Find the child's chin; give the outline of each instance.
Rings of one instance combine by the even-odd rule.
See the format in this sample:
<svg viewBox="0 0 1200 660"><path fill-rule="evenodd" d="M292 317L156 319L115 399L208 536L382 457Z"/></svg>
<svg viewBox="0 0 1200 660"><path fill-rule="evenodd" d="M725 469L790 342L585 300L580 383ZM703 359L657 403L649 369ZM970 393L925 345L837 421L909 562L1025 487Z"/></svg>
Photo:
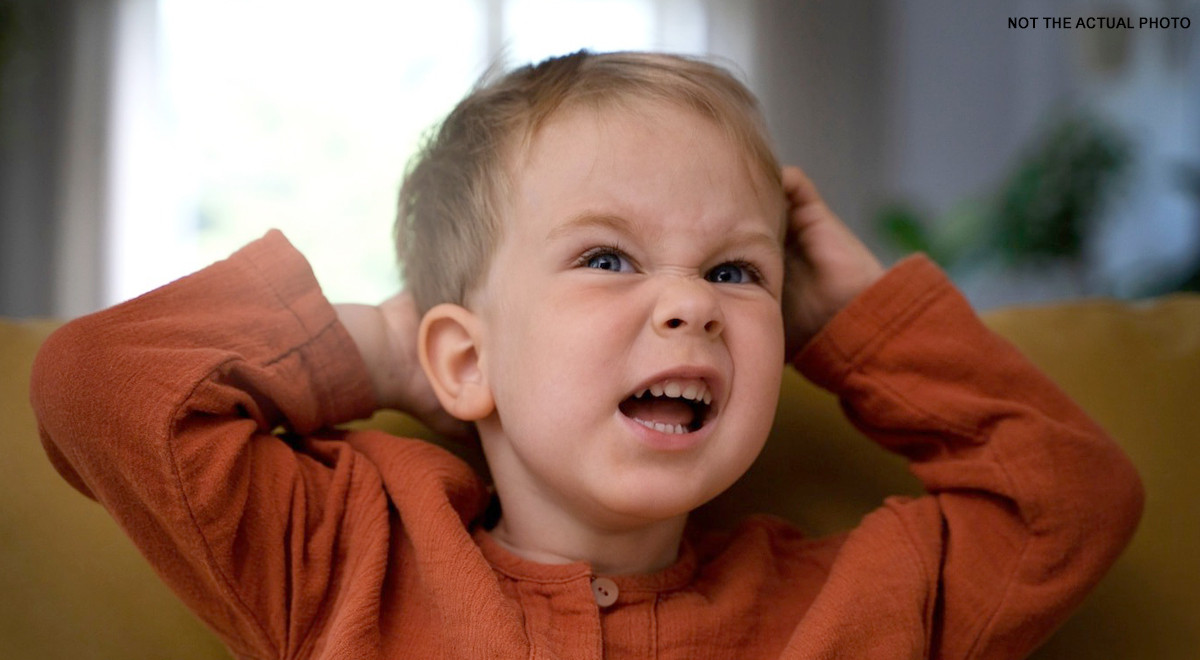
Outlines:
<svg viewBox="0 0 1200 660"><path fill-rule="evenodd" d="M648 487L644 485L635 489L625 489L606 503L609 511L632 524L648 525L663 522L687 515L719 493L706 494L696 492L689 488L670 488L663 484L657 484L658 487Z"/></svg>

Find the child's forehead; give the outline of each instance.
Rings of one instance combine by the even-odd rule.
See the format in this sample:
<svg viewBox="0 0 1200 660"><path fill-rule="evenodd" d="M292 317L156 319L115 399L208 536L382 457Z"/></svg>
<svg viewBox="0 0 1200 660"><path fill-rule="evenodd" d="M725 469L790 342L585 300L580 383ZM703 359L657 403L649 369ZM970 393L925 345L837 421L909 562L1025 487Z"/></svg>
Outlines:
<svg viewBox="0 0 1200 660"><path fill-rule="evenodd" d="M527 171L534 169L535 159L554 163L577 153L593 154L597 142L583 139L563 139L561 132L551 144L542 139L547 133L563 129L570 135L571 131L596 130L601 132L602 149L617 149L617 141L608 140L604 134L615 128L652 131L656 139L678 140L680 144L695 144L694 135L686 129L685 121L700 120L715 128L733 151L740 155L742 170L761 203L769 207L779 207L781 240L784 232L783 191L773 159L767 164L752 149L714 119L681 103L667 100L632 97L620 97L591 103L575 102L562 105L544 116L537 126L530 125L524 133L510 142L507 157L503 159L509 209ZM636 143L629 148L633 151L641 147Z"/></svg>

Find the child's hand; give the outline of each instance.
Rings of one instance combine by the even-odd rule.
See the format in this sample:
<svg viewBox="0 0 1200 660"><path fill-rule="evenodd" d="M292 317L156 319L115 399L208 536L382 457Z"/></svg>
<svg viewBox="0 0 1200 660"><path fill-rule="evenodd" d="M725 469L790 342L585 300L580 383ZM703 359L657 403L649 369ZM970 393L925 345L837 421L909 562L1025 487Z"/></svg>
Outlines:
<svg viewBox="0 0 1200 660"><path fill-rule="evenodd" d="M813 184L801 170L795 167L784 167L781 173L789 208L785 260L787 275L782 296L788 359L792 357L839 311L855 297L882 276L884 268L872 253L840 220L827 206Z"/></svg>
<svg viewBox="0 0 1200 660"><path fill-rule="evenodd" d="M339 318L354 340L368 368L377 399L381 407L402 411L415 417L435 432L444 437L465 440L474 437L473 426L451 416L441 406L420 364L417 352L417 336L421 318L411 294L401 292L378 305L340 304L335 306Z"/></svg>

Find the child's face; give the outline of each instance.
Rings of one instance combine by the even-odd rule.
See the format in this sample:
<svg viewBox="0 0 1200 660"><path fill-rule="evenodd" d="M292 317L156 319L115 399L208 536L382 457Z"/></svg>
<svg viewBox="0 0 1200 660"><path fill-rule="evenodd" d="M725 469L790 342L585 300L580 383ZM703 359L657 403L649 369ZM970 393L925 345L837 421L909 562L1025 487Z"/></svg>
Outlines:
<svg viewBox="0 0 1200 660"><path fill-rule="evenodd" d="M683 515L730 486L748 468L761 449L772 421L784 362L781 312L783 199L767 181L756 186L742 153L713 122L689 111L646 102L621 110L564 110L549 121L527 150L513 157L513 191L501 241L475 305L483 323L482 360L497 412L480 426L493 475L504 505L551 507L575 520L611 529L647 524ZM639 391L697 398L701 403L649 396L634 402Z"/></svg>

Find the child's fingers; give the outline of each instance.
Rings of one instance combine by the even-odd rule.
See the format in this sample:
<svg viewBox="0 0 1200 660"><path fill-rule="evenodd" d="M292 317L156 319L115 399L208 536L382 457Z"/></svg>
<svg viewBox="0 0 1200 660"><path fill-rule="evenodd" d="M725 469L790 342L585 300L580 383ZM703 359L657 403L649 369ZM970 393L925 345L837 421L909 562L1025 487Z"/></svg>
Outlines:
<svg viewBox="0 0 1200 660"><path fill-rule="evenodd" d="M783 186L789 207L788 233L792 239L798 238L801 233L813 226L825 222L839 222L827 205L812 180L799 168L791 166L781 168L781 175Z"/></svg>
<svg viewBox="0 0 1200 660"><path fill-rule="evenodd" d="M813 203L819 203L823 201L815 185L811 180L800 168L793 166L784 166L781 171L781 176L784 190L790 204L794 207L800 207Z"/></svg>
<svg viewBox="0 0 1200 660"><path fill-rule="evenodd" d="M800 168L784 167L780 172L789 207L788 235L786 240L789 272L789 278L785 285L785 313L788 319L789 346L806 341L854 297L882 275L883 268L873 254L827 205L808 176Z"/></svg>

